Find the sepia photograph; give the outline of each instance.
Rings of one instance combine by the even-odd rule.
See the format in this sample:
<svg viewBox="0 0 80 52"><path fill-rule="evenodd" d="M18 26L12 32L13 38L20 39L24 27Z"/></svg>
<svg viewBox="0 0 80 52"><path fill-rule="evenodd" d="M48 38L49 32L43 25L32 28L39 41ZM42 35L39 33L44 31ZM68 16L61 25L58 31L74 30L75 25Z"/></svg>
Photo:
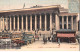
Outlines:
<svg viewBox="0 0 80 52"><path fill-rule="evenodd" d="M80 0L0 0L0 52L5 51L11 51L9 52L14 51L80 51Z"/></svg>

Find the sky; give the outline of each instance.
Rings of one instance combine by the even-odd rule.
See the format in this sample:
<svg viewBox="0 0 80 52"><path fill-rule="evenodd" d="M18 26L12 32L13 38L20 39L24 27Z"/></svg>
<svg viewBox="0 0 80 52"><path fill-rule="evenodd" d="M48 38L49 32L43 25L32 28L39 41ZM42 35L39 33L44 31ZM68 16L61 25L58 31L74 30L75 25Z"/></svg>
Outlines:
<svg viewBox="0 0 80 52"><path fill-rule="evenodd" d="M0 0L0 10L5 10L18 9L22 9L25 2L25 8L29 8L36 5L44 6L55 5L60 5L65 8L68 8L68 0Z"/></svg>

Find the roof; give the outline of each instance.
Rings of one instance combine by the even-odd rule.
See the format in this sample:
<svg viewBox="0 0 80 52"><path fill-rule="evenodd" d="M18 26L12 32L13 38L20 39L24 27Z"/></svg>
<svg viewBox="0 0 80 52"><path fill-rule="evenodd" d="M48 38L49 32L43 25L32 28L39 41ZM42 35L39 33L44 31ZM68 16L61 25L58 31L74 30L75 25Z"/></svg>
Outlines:
<svg viewBox="0 0 80 52"><path fill-rule="evenodd" d="M21 11L30 10L36 10L49 8L59 8L60 5L53 5L49 6L45 6L36 8L30 8L18 9L8 10L4 10L0 11L0 13L9 12Z"/></svg>
<svg viewBox="0 0 80 52"><path fill-rule="evenodd" d="M75 33L76 31L75 30L67 29L61 29L56 31L57 32L63 32L61 33L67 32L71 32Z"/></svg>

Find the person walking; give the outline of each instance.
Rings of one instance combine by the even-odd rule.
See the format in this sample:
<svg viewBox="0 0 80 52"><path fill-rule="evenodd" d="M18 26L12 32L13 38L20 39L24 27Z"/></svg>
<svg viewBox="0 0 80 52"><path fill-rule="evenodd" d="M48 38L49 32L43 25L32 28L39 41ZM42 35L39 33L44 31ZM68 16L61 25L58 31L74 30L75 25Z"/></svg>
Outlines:
<svg viewBox="0 0 80 52"><path fill-rule="evenodd" d="M60 38L58 38L58 43L59 45L58 46L60 47Z"/></svg>

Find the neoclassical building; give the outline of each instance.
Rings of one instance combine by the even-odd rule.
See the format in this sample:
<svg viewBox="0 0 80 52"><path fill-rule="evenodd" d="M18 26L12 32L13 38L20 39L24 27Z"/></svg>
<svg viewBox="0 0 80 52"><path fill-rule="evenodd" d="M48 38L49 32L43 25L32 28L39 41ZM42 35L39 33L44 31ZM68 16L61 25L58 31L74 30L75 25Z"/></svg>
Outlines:
<svg viewBox="0 0 80 52"><path fill-rule="evenodd" d="M56 30L65 29L69 29L78 31L78 14L76 13L68 13L68 11L69 10L65 9L59 5L53 5L51 6L45 6L39 7L35 6L37 7L27 8L22 9L8 10L0 11L0 31L5 30L5 29L10 31L11 32L15 31L20 32L22 31L35 33L35 29L36 31L37 29L38 33L46 34L50 34L52 31L53 29L54 35Z"/></svg>

